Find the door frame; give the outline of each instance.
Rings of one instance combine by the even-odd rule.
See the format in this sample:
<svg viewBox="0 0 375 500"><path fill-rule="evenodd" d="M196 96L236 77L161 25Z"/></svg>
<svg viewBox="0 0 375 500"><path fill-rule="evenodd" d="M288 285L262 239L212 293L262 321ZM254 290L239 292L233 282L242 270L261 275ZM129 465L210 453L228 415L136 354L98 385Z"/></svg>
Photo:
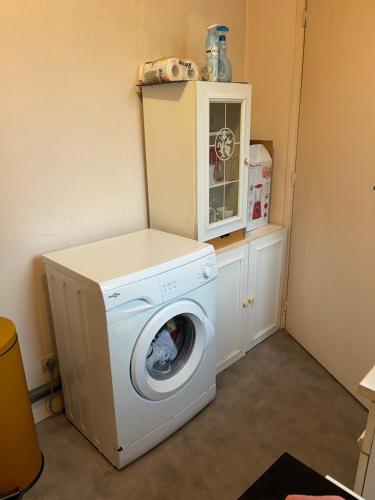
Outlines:
<svg viewBox="0 0 375 500"><path fill-rule="evenodd" d="M293 66L291 92L289 114L286 168L284 190L283 213L283 226L287 228L284 268L284 278L282 288L282 302L280 322L280 327L285 327L287 310L288 285L290 257L290 247L292 228L293 205L294 199L294 190L296 179L296 162L301 96L303 71L305 40L305 35L307 24L308 0L297 0L296 13L295 39L294 44Z"/></svg>

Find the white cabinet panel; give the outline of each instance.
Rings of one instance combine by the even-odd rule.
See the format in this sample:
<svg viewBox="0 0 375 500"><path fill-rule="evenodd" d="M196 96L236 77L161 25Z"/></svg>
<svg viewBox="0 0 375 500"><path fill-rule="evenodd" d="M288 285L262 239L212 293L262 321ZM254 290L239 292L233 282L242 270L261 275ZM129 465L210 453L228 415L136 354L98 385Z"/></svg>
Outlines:
<svg viewBox="0 0 375 500"><path fill-rule="evenodd" d="M367 500L375 499L375 448L371 453L369 459L363 493L364 498L369 499ZM375 447L375 444L372 446Z"/></svg>
<svg viewBox="0 0 375 500"><path fill-rule="evenodd" d="M216 346L217 372L219 372L231 364L244 354L243 345L243 332L248 316L248 309L244 308L242 304L246 297L247 285L248 243L234 249L219 253L217 257L218 270L217 289L216 340Z"/></svg>
<svg viewBox="0 0 375 500"><path fill-rule="evenodd" d="M245 349L247 350L264 338L278 329L280 324L280 306L282 286L282 280L285 249L285 238L286 230L282 229L263 237L250 242L248 291L250 299L252 300L250 326L245 344Z"/></svg>
<svg viewBox="0 0 375 500"><path fill-rule="evenodd" d="M356 478L355 485L355 491L362 495L367 500L375 500L375 365L359 384L359 391L361 395L371 399L367 421L366 428L358 440L361 449Z"/></svg>

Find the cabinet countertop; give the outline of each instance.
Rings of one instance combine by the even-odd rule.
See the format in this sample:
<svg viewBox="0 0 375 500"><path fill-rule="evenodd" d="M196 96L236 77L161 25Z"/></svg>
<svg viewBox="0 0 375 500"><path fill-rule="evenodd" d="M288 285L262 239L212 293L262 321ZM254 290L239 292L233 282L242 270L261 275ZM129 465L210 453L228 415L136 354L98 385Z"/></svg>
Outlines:
<svg viewBox="0 0 375 500"><path fill-rule="evenodd" d="M272 224L268 224L260 228L247 232L245 238L242 240L216 250L216 253L219 255L224 253L229 250L248 244L249 242L268 235L274 232L285 228L282 226Z"/></svg>

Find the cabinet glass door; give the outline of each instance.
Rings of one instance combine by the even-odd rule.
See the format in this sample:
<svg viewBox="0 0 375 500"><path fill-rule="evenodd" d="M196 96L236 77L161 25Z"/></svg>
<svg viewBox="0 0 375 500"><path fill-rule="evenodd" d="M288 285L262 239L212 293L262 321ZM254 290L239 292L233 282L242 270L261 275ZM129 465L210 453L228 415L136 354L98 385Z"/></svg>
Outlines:
<svg viewBox="0 0 375 500"><path fill-rule="evenodd" d="M240 194L242 190L240 185L241 137L241 116L242 102L222 102L214 100L209 103L209 209L208 220L210 226L222 223L227 219L232 219L239 216L241 208Z"/></svg>

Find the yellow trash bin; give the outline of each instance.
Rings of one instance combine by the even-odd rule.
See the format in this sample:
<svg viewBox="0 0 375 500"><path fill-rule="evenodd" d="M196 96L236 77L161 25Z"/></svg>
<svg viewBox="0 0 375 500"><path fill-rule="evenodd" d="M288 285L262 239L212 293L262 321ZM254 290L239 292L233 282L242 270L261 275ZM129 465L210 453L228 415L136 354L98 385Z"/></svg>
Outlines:
<svg viewBox="0 0 375 500"><path fill-rule="evenodd" d="M6 494L16 490L23 492L30 488L39 477L43 469L43 457L40 450L33 418L17 335L14 324L8 319L0 317L0 498Z"/></svg>

